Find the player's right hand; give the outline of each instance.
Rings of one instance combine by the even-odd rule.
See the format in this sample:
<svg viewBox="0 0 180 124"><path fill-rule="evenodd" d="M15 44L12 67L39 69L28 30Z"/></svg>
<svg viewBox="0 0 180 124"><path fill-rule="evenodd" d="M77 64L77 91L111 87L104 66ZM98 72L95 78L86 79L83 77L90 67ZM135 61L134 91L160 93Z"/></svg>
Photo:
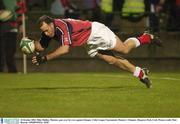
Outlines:
<svg viewBox="0 0 180 124"><path fill-rule="evenodd" d="M46 62L47 60L46 56L44 56L38 53L35 53L37 54L33 56L32 59L32 63L35 65L39 65Z"/></svg>

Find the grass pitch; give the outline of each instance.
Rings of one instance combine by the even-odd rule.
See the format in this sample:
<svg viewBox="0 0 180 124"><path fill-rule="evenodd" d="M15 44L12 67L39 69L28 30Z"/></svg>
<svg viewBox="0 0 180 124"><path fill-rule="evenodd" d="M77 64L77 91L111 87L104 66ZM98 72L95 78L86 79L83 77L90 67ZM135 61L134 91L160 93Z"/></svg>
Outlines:
<svg viewBox="0 0 180 124"><path fill-rule="evenodd" d="M153 89L148 89L135 78L131 75L127 73L34 73L25 75L21 74L0 74L0 117L119 117L180 117L180 73L154 73L150 75L153 82Z"/></svg>

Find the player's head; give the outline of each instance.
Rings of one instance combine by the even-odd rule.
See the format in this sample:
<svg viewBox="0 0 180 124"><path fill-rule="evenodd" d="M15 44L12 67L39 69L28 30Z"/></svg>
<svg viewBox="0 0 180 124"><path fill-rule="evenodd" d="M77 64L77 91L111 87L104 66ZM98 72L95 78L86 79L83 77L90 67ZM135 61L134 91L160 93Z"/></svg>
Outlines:
<svg viewBox="0 0 180 124"><path fill-rule="evenodd" d="M41 31L45 33L45 35L49 36L50 37L54 37L55 32L54 34L55 30L54 32L54 22L53 24L54 20L54 19L46 15L44 15L40 17L38 21L38 22L40 26Z"/></svg>

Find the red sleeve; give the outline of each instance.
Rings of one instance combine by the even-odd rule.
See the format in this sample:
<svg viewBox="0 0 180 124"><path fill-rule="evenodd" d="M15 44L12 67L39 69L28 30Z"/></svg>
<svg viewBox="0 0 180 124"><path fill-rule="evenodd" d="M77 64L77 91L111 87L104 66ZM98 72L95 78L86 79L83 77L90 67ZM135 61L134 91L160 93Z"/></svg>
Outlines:
<svg viewBox="0 0 180 124"><path fill-rule="evenodd" d="M55 25L57 29L61 32L61 39L59 40L62 40L62 45L68 45L72 44L70 33L68 27L66 23L60 19L56 20L55 21Z"/></svg>

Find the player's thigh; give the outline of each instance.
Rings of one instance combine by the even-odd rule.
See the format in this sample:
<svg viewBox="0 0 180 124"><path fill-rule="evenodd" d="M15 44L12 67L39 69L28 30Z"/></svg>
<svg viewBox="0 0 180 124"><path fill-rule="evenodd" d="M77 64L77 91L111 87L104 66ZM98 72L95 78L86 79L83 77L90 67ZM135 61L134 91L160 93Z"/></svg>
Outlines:
<svg viewBox="0 0 180 124"><path fill-rule="evenodd" d="M126 50L126 46L116 35L116 44L114 48L112 50L119 52L125 53L123 52Z"/></svg>

